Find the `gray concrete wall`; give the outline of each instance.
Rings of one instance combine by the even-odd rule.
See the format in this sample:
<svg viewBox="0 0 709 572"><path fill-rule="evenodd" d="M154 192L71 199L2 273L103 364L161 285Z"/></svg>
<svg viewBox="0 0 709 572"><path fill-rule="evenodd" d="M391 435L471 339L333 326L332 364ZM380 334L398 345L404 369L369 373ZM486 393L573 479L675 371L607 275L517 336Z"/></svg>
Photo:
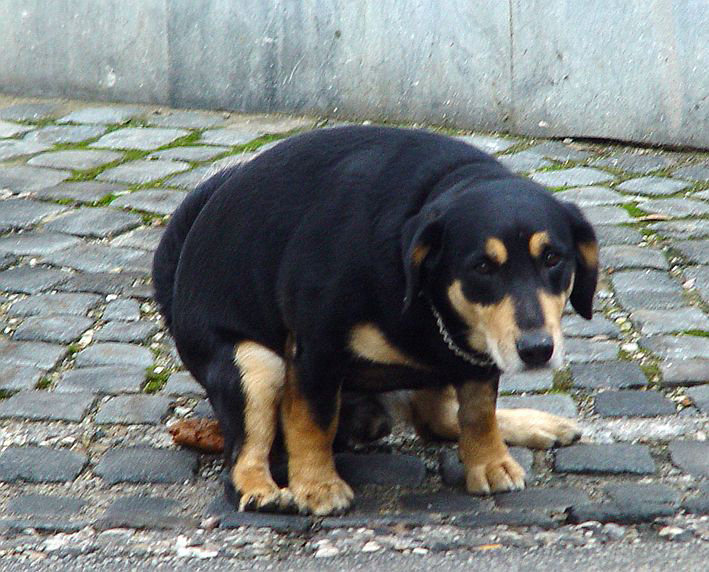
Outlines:
<svg viewBox="0 0 709 572"><path fill-rule="evenodd" d="M220 108L243 111L282 111L424 122L552 136L589 136L709 148L709 0L90 0L0 0L0 92L161 103L178 106Z"/></svg>

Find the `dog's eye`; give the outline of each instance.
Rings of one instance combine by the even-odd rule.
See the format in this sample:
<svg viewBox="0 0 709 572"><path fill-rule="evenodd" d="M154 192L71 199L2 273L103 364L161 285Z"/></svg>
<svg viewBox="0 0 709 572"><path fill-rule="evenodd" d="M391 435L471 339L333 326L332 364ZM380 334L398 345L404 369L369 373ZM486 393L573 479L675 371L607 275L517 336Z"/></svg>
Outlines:
<svg viewBox="0 0 709 572"><path fill-rule="evenodd" d="M548 268L552 268L556 266L560 263L562 259L560 255L555 252L551 250L546 250L542 257L543 264Z"/></svg>
<svg viewBox="0 0 709 572"><path fill-rule="evenodd" d="M494 264L490 261L486 260L482 260L476 264L473 268L478 274L487 275L491 274L495 268Z"/></svg>

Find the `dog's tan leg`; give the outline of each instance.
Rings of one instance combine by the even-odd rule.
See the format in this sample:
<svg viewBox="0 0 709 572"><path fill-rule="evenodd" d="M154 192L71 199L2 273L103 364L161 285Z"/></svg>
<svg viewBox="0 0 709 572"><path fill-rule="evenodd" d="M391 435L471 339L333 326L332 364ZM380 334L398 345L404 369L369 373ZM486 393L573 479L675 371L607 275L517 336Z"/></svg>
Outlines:
<svg viewBox="0 0 709 572"><path fill-rule="evenodd" d="M485 382L468 382L456 388L459 404L458 418L460 427L459 454L465 470L467 491L473 494L487 494L491 492L518 490L524 488L524 470L510 455L501 435L496 418L496 404L497 384L495 379Z"/></svg>
<svg viewBox="0 0 709 572"><path fill-rule="evenodd" d="M270 510L283 509L293 502L288 489L280 489L273 480L269 468L269 455L276 432L279 407L285 382L285 366L282 358L263 346L252 342L242 342L235 348L235 362L240 371L242 387L245 399L244 422L244 441L237 460L231 471L232 481L241 494L239 506L240 510Z"/></svg>
<svg viewBox="0 0 709 572"><path fill-rule="evenodd" d="M526 447L536 449L546 449L557 446L570 444L578 440L581 435L580 429L576 423L569 419L534 409L497 409L497 416L498 424L504 440L510 445Z"/></svg>
<svg viewBox="0 0 709 572"><path fill-rule="evenodd" d="M339 404L339 393L337 397L336 412L329 426L324 429L315 421L307 401L298 390L296 376L289 366L282 408L282 420L288 459L289 488L300 511L321 515L343 512L350 506L354 495L350 487L336 473L332 448L338 422Z"/></svg>

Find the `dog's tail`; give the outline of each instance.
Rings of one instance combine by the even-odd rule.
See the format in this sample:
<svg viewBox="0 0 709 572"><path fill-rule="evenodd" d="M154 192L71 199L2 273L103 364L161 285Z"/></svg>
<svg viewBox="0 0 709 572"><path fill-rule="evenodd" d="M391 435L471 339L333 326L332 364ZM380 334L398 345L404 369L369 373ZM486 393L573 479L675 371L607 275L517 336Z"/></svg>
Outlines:
<svg viewBox="0 0 709 572"><path fill-rule="evenodd" d="M154 298L169 330L172 331L172 304L176 272L184 242L194 222L204 206L212 195L226 180L233 172L233 167L219 172L201 183L191 192L187 196L172 215L154 255L152 267L152 277L154 293Z"/></svg>

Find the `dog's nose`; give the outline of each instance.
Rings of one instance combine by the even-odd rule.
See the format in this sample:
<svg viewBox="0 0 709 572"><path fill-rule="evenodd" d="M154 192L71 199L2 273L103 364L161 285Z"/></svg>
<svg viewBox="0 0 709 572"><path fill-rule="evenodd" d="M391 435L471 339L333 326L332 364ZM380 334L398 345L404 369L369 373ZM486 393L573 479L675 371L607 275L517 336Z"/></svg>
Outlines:
<svg viewBox="0 0 709 572"><path fill-rule="evenodd" d="M538 329L523 333L516 343L517 350L520 357L527 366L532 367L539 367L548 362L552 355L554 347L553 340L549 334L543 330Z"/></svg>

